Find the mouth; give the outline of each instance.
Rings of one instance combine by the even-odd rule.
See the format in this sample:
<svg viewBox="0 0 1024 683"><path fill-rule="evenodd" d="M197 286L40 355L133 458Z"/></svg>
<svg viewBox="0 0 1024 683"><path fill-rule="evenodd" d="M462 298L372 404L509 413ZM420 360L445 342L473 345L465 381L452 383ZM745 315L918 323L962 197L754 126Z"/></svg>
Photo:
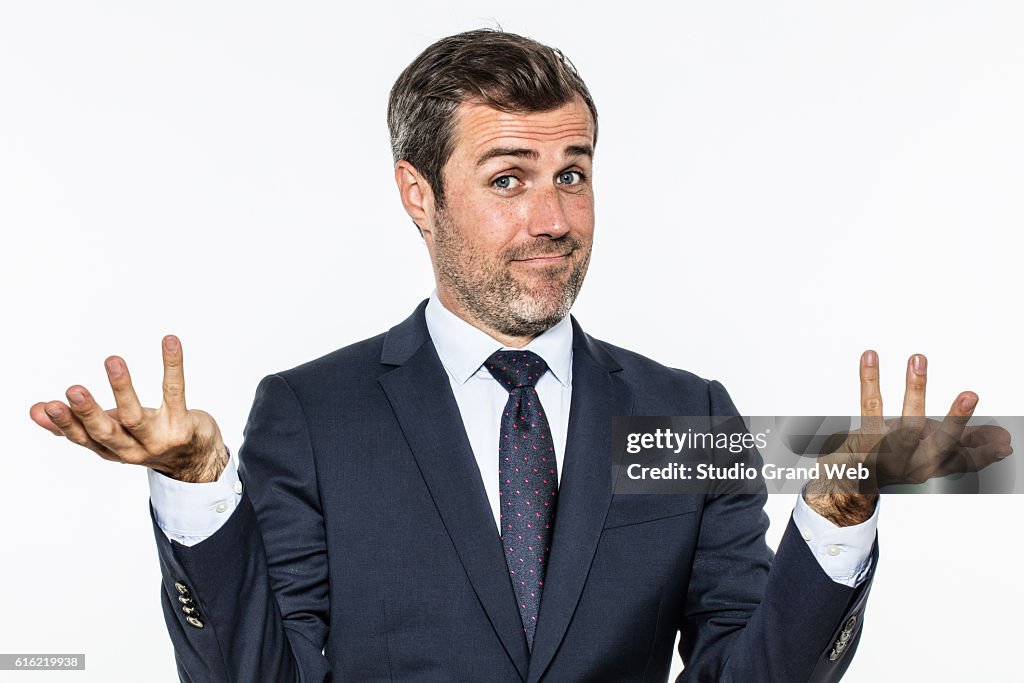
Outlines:
<svg viewBox="0 0 1024 683"><path fill-rule="evenodd" d="M572 252L561 254L555 254L543 255L521 259L515 259L514 262L530 265L544 265L559 264L568 260Z"/></svg>

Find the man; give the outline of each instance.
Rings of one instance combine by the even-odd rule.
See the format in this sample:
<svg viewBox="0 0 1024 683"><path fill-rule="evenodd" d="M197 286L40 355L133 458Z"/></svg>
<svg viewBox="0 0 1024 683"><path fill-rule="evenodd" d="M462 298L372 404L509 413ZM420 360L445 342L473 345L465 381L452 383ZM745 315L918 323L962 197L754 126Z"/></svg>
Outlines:
<svg viewBox="0 0 1024 683"><path fill-rule="evenodd" d="M680 631L684 681L827 681L841 678L860 637L864 608L877 560L876 497L838 490L827 483L800 499L774 559L765 541L764 495L613 495L609 465L611 421L615 415L736 415L724 387L592 338L568 314L587 272L594 226L592 178L598 114L584 82L559 52L514 34L474 31L438 40L405 69L392 90L388 114L397 184L404 207L423 236L434 268L436 290L410 317L383 334L266 378L258 386L236 472L212 416L185 406L182 346L174 336L164 338L164 403L158 410L141 407L122 358L105 362L118 407L107 413L77 384L68 390L69 405L56 400L31 407L35 422L109 459L149 466L154 527L163 575L162 602L182 681L295 681L662 681L668 676L673 642ZM877 355L867 351L860 361L864 414L881 417ZM904 414L923 417L926 369L922 355L909 362ZM953 404L952 419L965 420L978 398L964 391Z"/></svg>

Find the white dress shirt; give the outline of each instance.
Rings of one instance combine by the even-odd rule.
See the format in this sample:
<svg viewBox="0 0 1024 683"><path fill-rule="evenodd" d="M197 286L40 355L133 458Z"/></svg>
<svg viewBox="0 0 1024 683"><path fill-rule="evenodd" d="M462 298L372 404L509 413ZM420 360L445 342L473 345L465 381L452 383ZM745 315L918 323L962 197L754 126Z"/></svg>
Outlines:
<svg viewBox="0 0 1024 683"><path fill-rule="evenodd" d="M441 303L434 290L425 310L426 326L450 382L493 514L496 532L500 534L497 442L500 431L500 418L509 394L484 367L484 361L495 351L509 348L447 310ZM241 498L242 486L231 458L218 481L204 484L180 482L150 470L149 479L151 500L157 523L168 537L186 545L198 543L214 533L226 520ZM860 585L870 567L870 552L875 538L878 510L865 523L841 528L818 514L798 495L793 514L794 523L823 569L834 581L850 586ZM560 322L537 337L524 347L540 356L550 369L536 383L536 389L547 414L555 449L559 480L562 474L572 388L572 326L567 315Z"/></svg>

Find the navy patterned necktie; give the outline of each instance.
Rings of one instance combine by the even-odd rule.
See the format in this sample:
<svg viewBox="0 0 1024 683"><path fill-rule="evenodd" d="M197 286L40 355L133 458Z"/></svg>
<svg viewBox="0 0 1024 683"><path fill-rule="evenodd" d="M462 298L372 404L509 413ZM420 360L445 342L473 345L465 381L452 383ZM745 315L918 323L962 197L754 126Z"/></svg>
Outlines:
<svg viewBox="0 0 1024 683"><path fill-rule="evenodd" d="M500 525L506 559L529 646L532 652L532 647L553 533L557 495L557 467L553 442L548 422L534 385L547 370L547 364L533 351L497 351L489 357L485 364L492 376L510 393L502 414L498 446L499 467Z"/></svg>

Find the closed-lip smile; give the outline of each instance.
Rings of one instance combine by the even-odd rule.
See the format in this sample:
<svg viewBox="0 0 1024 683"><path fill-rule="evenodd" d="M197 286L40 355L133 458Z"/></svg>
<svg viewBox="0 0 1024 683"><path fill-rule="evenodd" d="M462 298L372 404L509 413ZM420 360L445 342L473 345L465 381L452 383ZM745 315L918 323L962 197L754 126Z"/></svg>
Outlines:
<svg viewBox="0 0 1024 683"><path fill-rule="evenodd" d="M523 259L516 259L516 261L526 263L535 263L539 264L548 263L553 263L567 258L571 252L567 253L559 254L542 255Z"/></svg>

